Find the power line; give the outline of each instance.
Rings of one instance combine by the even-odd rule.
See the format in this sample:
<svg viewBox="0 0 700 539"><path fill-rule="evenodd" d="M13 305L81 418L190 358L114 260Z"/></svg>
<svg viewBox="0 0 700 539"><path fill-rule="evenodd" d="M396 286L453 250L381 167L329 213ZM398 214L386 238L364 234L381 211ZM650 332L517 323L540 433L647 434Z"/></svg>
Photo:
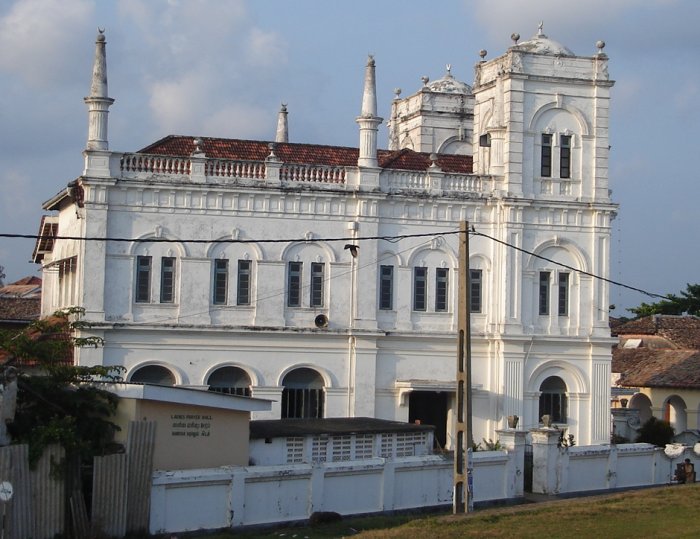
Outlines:
<svg viewBox="0 0 700 539"><path fill-rule="evenodd" d="M74 236L0 233L0 237L42 240L61 240L140 243L174 243L217 244L223 243L234 244L261 243L296 243L320 241L327 242L357 242L375 240L382 240L394 243L411 238L434 237L459 234L458 229L414 234L353 237L349 236L322 238L293 238L259 239L223 238L214 240L210 239L178 239L158 237L142 238L137 238L85 236ZM636 287L589 272L543 256L486 234L473 230L468 232L475 236L481 236L513 249L560 266L583 275L643 294L649 297L663 299L673 299L668 295L660 294Z"/></svg>

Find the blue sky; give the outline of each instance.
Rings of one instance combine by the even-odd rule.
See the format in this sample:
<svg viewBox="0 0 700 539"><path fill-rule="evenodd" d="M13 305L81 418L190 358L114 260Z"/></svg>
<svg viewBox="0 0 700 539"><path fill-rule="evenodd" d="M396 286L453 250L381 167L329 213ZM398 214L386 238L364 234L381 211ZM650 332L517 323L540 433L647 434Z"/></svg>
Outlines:
<svg viewBox="0 0 700 539"><path fill-rule="evenodd" d="M603 38L610 61L610 76L617 81L612 93L610 177L614 200L622 205L614 227L611 278L658 293L676 292L700 280L699 218L700 180L694 161L700 153L700 143L692 130L700 125L700 41L697 26L700 16L700 2L693 0L527 0L443 0L430 5L420 0L355 0L346 3L321 0L214 1L210 0L102 0L0 0L0 183L0 233L37 233L42 204L80 174L88 122L83 97L88 93L96 27L106 27L110 94L116 101L110 111L110 147L117 151L134 151L168 134L273 139L279 102L288 103L291 141L353 146L359 143L355 120L360 108L364 64L368 53L376 55L379 111L386 119L395 87L407 95L420 88L420 76L441 77L450 62L454 76L471 84L479 49L487 49L489 58L499 55L511 44L509 35L518 31L524 40L534 35L541 19L546 34L582 55L593 55L596 41ZM0 238L0 260L9 282L38 272L30 262L33 241ZM612 287L610 301L621 307L635 306L649 297ZM382 129L379 146L386 147L386 129Z"/></svg>

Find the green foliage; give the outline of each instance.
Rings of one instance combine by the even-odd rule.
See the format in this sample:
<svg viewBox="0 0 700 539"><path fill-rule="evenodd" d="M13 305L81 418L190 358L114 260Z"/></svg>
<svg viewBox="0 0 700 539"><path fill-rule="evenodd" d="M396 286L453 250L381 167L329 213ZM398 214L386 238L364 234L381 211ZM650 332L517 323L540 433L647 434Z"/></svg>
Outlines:
<svg viewBox="0 0 700 539"><path fill-rule="evenodd" d="M671 442L674 435L674 430L670 423L652 416L640 428L636 442L642 442L649 443L657 446L662 447Z"/></svg>
<svg viewBox="0 0 700 539"><path fill-rule="evenodd" d="M499 451L505 449L501 444L499 440L493 441L490 437L487 441L484 437L483 439L482 437L483 447L481 442L479 443L474 443L472 446L472 451L476 452L477 451Z"/></svg>
<svg viewBox="0 0 700 539"><path fill-rule="evenodd" d="M7 426L14 442L29 444L30 462L36 463L47 445L58 443L64 447L68 455L87 462L95 455L105 453L117 428L110 420L116 411L118 399L114 394L103 389L95 382L115 382L120 380L123 367L76 366L71 363L72 351L75 346L100 346L103 340L98 337L75 338L73 333L76 328L87 329L88 325L75 319L84 312L76 307L54 313L51 317L37 321L20 332L0 334L0 348L12 357L11 362L19 369L17 405L14 421Z"/></svg>
<svg viewBox="0 0 700 539"><path fill-rule="evenodd" d="M561 431L558 427L554 427L560 431L558 440L557 445L558 448L565 448L572 447L576 445L575 439L573 434L566 435L566 429L561 429Z"/></svg>
<svg viewBox="0 0 700 539"><path fill-rule="evenodd" d="M700 316L700 284L687 284L686 290L681 292L679 296L673 294L669 294L666 299L651 304L643 303L638 307L627 309L638 317L642 317L656 314L679 315L685 313L696 316Z"/></svg>

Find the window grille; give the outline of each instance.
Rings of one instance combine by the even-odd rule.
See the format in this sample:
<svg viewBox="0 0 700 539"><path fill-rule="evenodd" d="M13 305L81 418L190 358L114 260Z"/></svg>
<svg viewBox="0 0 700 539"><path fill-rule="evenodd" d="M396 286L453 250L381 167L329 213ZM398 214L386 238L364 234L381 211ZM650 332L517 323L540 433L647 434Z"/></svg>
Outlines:
<svg viewBox="0 0 700 539"><path fill-rule="evenodd" d="M163 257L161 260L161 284L160 303L173 303L174 301L175 262L175 257Z"/></svg>
<svg viewBox="0 0 700 539"><path fill-rule="evenodd" d="M322 435L313 437L312 442L312 462L318 463L319 462L327 462L327 457L328 435Z"/></svg>
<svg viewBox="0 0 700 539"><path fill-rule="evenodd" d="M247 260L239 260L238 263L237 298L237 305L250 305L251 279L251 261Z"/></svg>
<svg viewBox="0 0 700 539"><path fill-rule="evenodd" d="M470 270L470 312L475 313L482 313L482 270L478 269L476 270Z"/></svg>
<svg viewBox="0 0 700 539"><path fill-rule="evenodd" d="M427 303L426 283L427 279L427 268L423 267L414 267L414 282L413 309L416 311L425 311Z"/></svg>
<svg viewBox="0 0 700 539"><path fill-rule="evenodd" d="M355 436L355 459L360 460L373 458L374 435L368 434L363 435L359 434Z"/></svg>
<svg viewBox="0 0 700 539"><path fill-rule="evenodd" d="M150 286L152 258L149 256L137 256L137 263L136 286L136 302L142 302L146 303L150 302Z"/></svg>
<svg viewBox="0 0 700 539"><path fill-rule="evenodd" d="M322 307L324 303L323 291L324 285L324 263L312 263L311 266L310 299L310 307Z"/></svg>
<svg viewBox="0 0 700 539"><path fill-rule="evenodd" d="M303 463L304 443L304 437L287 437L286 441L287 455L287 463Z"/></svg>
<svg viewBox="0 0 700 539"><path fill-rule="evenodd" d="M214 282L214 291L213 304L226 304L227 300L228 263L228 260L224 259L215 259Z"/></svg>
<svg viewBox="0 0 700 539"><path fill-rule="evenodd" d="M448 280L449 270L446 268L436 268L436 280L435 303L435 312L444 312L448 310Z"/></svg>
<svg viewBox="0 0 700 539"><path fill-rule="evenodd" d="M379 308L382 310L393 310L393 276L394 266L388 265L382 265L380 268L380 303Z"/></svg>
<svg viewBox="0 0 700 539"><path fill-rule="evenodd" d="M539 274L539 315L549 315L549 296L550 276L550 272L546 271L541 271Z"/></svg>
<svg viewBox="0 0 700 539"><path fill-rule="evenodd" d="M351 450L352 446L352 438L350 435L332 436L332 462L343 461L348 461L352 459L352 454Z"/></svg>
<svg viewBox="0 0 700 539"><path fill-rule="evenodd" d="M301 286L302 262L289 262L288 269L287 305L290 307L297 307L301 306Z"/></svg>

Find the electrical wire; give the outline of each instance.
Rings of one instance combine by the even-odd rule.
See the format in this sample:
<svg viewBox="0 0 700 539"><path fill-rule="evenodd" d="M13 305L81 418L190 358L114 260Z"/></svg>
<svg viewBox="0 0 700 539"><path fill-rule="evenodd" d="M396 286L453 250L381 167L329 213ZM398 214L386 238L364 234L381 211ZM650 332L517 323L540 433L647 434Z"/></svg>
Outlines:
<svg viewBox="0 0 700 539"><path fill-rule="evenodd" d="M141 243L179 243L210 244L225 243L236 244L259 243L288 243L329 242L357 242L373 240L382 240L395 243L405 239L427 237L435 238L440 236L460 234L459 228L441 231L413 234L406 234L390 236L365 236L357 238L350 237L310 238L244 239L239 238L207 239L178 239L157 237L143 238L131 238L115 237L44 235L0 233L0 237L42 240L62 240ZM470 235L483 237L505 246L529 255L549 262L577 273L643 294L649 297L661 299L673 299L668 295L660 294L614 280L562 263L509 243L484 233L471 230ZM276 297L277 294L269 297Z"/></svg>

